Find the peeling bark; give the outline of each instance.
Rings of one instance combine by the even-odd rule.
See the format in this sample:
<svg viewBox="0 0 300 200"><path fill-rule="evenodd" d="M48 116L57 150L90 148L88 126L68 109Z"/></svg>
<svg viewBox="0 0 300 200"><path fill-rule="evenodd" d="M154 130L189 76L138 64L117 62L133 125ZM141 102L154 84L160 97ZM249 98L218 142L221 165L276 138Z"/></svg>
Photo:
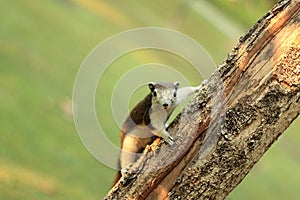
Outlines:
<svg viewBox="0 0 300 200"><path fill-rule="evenodd" d="M144 155L132 166L130 173L136 176L125 188L120 182L115 185L104 199L224 199L243 179L247 175L254 165L283 132L300 113L300 4L299 0L286 0L277 4L260 20L254 26L245 36L241 37L239 42L227 58L212 75L199 93L191 100L187 106L171 125L168 131L175 137L174 145L170 146L163 143L158 139L144 151Z"/></svg>

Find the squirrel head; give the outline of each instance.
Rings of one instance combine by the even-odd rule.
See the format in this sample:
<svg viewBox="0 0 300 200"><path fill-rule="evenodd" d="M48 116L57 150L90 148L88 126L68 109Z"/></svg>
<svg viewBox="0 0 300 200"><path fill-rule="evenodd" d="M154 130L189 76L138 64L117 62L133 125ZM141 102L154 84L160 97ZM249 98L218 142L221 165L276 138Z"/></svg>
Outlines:
<svg viewBox="0 0 300 200"><path fill-rule="evenodd" d="M166 110L172 107L176 106L177 102L177 90L179 87L179 82L162 82L156 83L150 82L148 85L152 95L152 104L159 104Z"/></svg>

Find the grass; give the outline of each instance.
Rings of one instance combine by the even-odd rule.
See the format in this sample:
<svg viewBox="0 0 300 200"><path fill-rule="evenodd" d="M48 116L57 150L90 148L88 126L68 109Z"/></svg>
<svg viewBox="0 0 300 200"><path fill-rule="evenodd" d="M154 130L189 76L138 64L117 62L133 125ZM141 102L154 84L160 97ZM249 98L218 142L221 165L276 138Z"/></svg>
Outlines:
<svg viewBox="0 0 300 200"><path fill-rule="evenodd" d="M12 0L3 2L0 8L0 53L0 158L0 199L10 200L15 199L98 199L104 196L111 185L115 171L101 164L90 155L82 144L77 134L71 114L71 100L73 85L78 68L89 52L100 42L112 35L128 29L146 26L158 26L176 29L192 37L204 46L217 63L221 62L231 47L232 42L200 16L181 1L165 1L159 3L147 0L142 3L134 0L130 5L126 2L106 2L91 0L84 1L78 0L58 0L22 1ZM300 123L299 119L268 152L238 188L232 194L228 199L282 199L288 192L290 199L297 199L298 194L297 187L300 181L299 173L295 173L299 170L300 161L298 157L300 137L296 134ZM199 77L193 75L192 71L186 70L189 66L187 62L171 54L150 50L144 50L135 52L120 58L110 66L97 88L96 103L98 117L109 137L118 145L118 128L112 118L110 107L110 98L114 84L125 73L134 66L152 62L160 63L173 66L182 73L186 73L192 83L197 84ZM146 91L142 89L136 93L129 103L131 108ZM256 18L266 11L264 6L261 10L257 9L249 18ZM178 15L184 20L177 24ZM214 39L208 40L208 35Z"/></svg>
<svg viewBox="0 0 300 200"><path fill-rule="evenodd" d="M277 1L275 0L266 0L262 1L258 0L245 1L239 0L211 0L210 2L215 5L221 10L226 13L233 20L237 21L242 26L246 28L252 26L261 16L265 15L266 11L270 9Z"/></svg>

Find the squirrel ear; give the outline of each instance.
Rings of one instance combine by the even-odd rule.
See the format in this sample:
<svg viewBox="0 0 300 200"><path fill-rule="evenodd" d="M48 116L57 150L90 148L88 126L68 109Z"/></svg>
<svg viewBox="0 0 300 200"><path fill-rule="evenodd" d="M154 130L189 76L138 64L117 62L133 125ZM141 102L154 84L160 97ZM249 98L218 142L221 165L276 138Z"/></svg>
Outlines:
<svg viewBox="0 0 300 200"><path fill-rule="evenodd" d="M155 84L153 82L149 82L148 85L149 89L153 92L155 88Z"/></svg>
<svg viewBox="0 0 300 200"><path fill-rule="evenodd" d="M174 84L175 86L176 91L179 87L180 83L179 82L175 82Z"/></svg>

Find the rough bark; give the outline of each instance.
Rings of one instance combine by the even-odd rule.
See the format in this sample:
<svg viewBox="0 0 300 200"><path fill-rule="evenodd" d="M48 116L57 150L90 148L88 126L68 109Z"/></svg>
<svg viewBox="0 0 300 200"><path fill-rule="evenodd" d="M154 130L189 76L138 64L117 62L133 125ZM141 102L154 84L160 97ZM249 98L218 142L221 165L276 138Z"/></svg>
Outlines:
<svg viewBox="0 0 300 200"><path fill-rule="evenodd" d="M243 179L255 164L281 134L300 113L300 42L300 4L299 0L282 1L274 6L245 36L241 37L239 42L226 59L212 75L199 93L191 100L187 106L171 125L168 131L174 136L175 142L173 147L163 143L158 139L146 149L143 156L132 166L130 174L136 176L125 188L119 181L107 195L104 199L224 199ZM121 179L126 181L126 176Z"/></svg>

